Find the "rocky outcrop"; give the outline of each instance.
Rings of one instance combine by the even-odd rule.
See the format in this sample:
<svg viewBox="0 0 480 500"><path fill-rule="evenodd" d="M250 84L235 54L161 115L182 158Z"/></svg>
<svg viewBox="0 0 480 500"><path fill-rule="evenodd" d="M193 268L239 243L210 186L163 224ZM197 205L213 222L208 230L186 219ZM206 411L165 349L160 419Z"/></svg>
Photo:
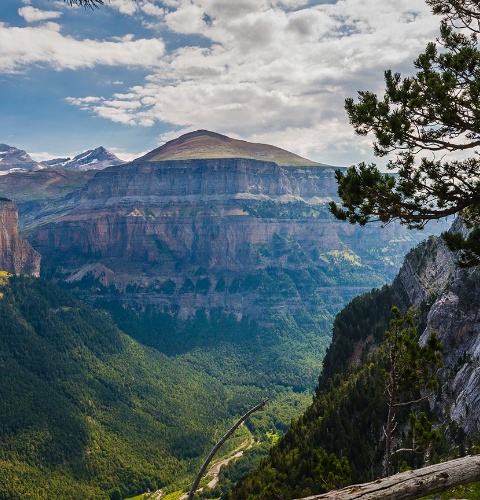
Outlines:
<svg viewBox="0 0 480 500"><path fill-rule="evenodd" d="M280 167L274 162L237 158L213 159L150 161L140 160L100 171L79 191L70 195L58 212L46 211L36 219L28 234L30 241L44 256L43 267L50 276L72 282L86 282L92 278L104 287L102 294L115 290L123 300L136 307L155 305L186 317L198 310L220 308L239 317L245 314L264 321L267 313L296 314L301 310L313 314L321 307L331 315L356 295L393 278L402 257L423 235L409 233L399 225L392 224L384 228L374 225L362 229L332 219L325 204L335 196L336 185L334 169L330 167ZM281 280L284 288L274 285Z"/></svg>
<svg viewBox="0 0 480 500"><path fill-rule="evenodd" d="M5 199L0 199L0 270L4 270L16 274L27 274L39 277L40 271L40 254L33 249L29 243L18 236L18 215L16 207L14 203Z"/></svg>
<svg viewBox="0 0 480 500"><path fill-rule="evenodd" d="M451 419L457 422L469 436L480 431L480 268L461 269L456 264L458 256L449 250L441 238L431 237L408 254L400 271L392 285L393 303L400 305L405 309L412 306L426 307L428 311L426 327L421 337L421 342L425 342L431 331L436 331L443 346L443 358L444 366L441 371L442 389L430 402L442 416L442 420L446 422ZM451 231L466 232L461 219L457 219L452 227Z"/></svg>

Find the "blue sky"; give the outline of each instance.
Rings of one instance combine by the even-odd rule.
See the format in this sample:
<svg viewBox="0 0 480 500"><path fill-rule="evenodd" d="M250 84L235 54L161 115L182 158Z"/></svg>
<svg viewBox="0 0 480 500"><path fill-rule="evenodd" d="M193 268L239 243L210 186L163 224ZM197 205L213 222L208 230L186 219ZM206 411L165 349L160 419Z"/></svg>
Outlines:
<svg viewBox="0 0 480 500"><path fill-rule="evenodd" d="M343 108L344 97L355 96L358 89L381 92L383 71L388 68L405 73L412 72L412 61L437 34L438 22L420 0L345 0L333 1L279 0L112 0L94 11L70 7L61 0L0 0L0 142L26 150L36 159L73 155L103 145L123 159L132 159L183 133L199 129L208 129L237 138L276 145L315 160L336 165L345 165L372 158L370 139L354 136Z"/></svg>

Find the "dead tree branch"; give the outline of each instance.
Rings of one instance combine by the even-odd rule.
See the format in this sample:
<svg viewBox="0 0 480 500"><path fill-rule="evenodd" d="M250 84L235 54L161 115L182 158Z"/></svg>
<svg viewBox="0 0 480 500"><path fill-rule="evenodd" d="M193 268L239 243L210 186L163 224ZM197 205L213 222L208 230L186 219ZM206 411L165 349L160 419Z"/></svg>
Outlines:
<svg viewBox="0 0 480 500"><path fill-rule="evenodd" d="M368 483L350 486L339 490L331 491L325 494L310 496L300 500L406 500L414 500L427 495L443 491L455 486L480 481L480 456L467 456L458 459L394 475Z"/></svg>
<svg viewBox="0 0 480 500"><path fill-rule="evenodd" d="M193 500L194 496L199 484L201 479L205 473L208 466L213 457L224 443L233 433L250 415L264 406L268 402L268 398L265 398L263 401L252 408L239 419L226 433L214 447L203 464L193 483L189 494L187 500Z"/></svg>

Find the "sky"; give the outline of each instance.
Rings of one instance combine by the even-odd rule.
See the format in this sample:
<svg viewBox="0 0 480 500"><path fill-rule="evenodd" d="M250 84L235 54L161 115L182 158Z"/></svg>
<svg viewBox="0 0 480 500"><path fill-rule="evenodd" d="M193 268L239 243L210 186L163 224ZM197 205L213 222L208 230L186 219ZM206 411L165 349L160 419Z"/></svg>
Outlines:
<svg viewBox="0 0 480 500"><path fill-rule="evenodd" d="M70 6L61 0L0 0L0 142L26 150L36 160L70 156L102 145L124 160L131 160L187 132L206 129L240 139L274 145L323 163L346 166L363 161L375 161L371 146L372 138L355 136L344 109L344 98L356 96L359 89L383 93L383 72L388 68L406 75L414 73L413 60L438 33L439 21L420 0L113 0L94 10Z"/></svg>

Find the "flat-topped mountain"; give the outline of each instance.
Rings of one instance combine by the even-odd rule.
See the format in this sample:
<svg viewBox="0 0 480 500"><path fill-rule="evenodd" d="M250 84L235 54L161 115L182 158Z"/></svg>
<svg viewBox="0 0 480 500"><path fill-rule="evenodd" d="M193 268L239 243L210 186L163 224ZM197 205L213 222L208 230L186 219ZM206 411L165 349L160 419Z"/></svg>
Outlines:
<svg viewBox="0 0 480 500"><path fill-rule="evenodd" d="M182 160L195 159L241 158L274 162L280 166L325 166L323 164L312 161L275 146L258 143L253 143L241 140L233 139L223 135L205 130L201 130L185 134L176 139L170 141L140 158L138 160L149 161Z"/></svg>
<svg viewBox="0 0 480 500"><path fill-rule="evenodd" d="M374 224L362 229L332 219L327 203L336 197L335 169L302 158L279 148L240 141L207 131L198 131L181 137L132 162L98 171L83 187L56 201L50 199L47 205L22 203L22 226L33 246L43 254L43 267L49 276L75 283L97 283L87 296L93 297L102 285L111 297L136 307L156 308L184 319L192 317L200 310L221 310L238 318L247 316L267 324L271 314L295 316L303 323L321 307L331 315L354 296L393 277L405 252L424 235L410 233L397 223L384 228Z"/></svg>

